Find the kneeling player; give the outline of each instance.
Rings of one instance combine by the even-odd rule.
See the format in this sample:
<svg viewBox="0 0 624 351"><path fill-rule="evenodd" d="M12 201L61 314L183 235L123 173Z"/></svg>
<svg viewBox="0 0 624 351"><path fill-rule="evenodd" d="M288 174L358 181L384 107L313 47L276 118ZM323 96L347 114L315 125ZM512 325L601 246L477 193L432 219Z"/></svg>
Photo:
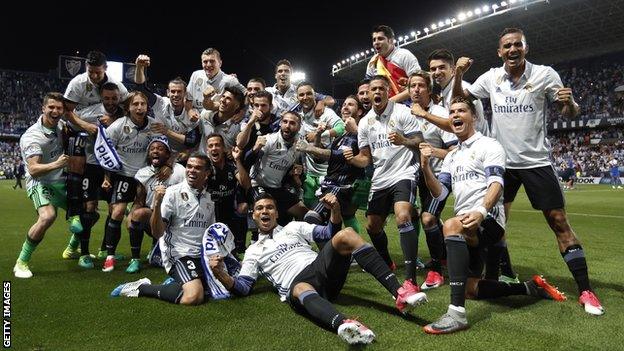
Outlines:
<svg viewBox="0 0 624 351"><path fill-rule="evenodd" d="M439 320L424 327L425 332L433 334L451 333L468 327L465 308L465 296L481 299L515 295L528 295L562 301L566 297L554 287L550 285L540 276L534 276L532 280L522 283L513 283L509 284L497 281L481 279L483 265L480 254L480 249L496 243L503 237L505 224L504 211L501 196L503 192L503 175L505 171L505 152L498 142L474 131L475 115L474 106L470 100L459 98L453 100L450 110L453 131L460 141L459 146L445 157L437 180L428 164L431 156L431 148L423 147L421 151L421 164L426 183L433 197L441 201L447 197L452 188L455 198L455 217L448 219L444 224L443 232L447 251L447 261L451 294L451 302L446 313Z"/></svg>
<svg viewBox="0 0 624 351"><path fill-rule="evenodd" d="M275 199L265 192L255 201L253 209L253 218L259 230L259 239L246 250L240 273L236 278L227 273L219 257L211 257L210 265L215 275L227 289L238 295L248 295L260 274L266 277L277 290L282 301L288 301L294 309L307 314L322 325L337 332L344 340L351 344L372 342L375 337L374 333L358 321L350 319L341 313L329 302L338 296L345 282L352 256L363 269L373 275L392 295L396 300L396 306L403 314L415 306L427 301L426 294L402 288L395 275L372 246L367 243L350 228L340 230L342 219L339 202L333 194L326 194L322 201L331 209L330 220L327 226L315 225L303 222L294 221L283 227L277 224L277 205ZM311 242L330 240L319 253L312 250Z"/></svg>

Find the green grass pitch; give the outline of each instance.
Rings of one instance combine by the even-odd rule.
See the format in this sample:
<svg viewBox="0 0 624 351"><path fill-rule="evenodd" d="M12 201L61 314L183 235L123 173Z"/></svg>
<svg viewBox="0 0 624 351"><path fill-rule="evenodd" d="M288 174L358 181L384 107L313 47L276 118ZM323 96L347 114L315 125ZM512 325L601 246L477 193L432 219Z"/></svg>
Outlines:
<svg viewBox="0 0 624 351"><path fill-rule="evenodd" d="M135 276L124 273L127 262L121 262L115 271L107 274L100 271L101 263L96 261L96 270L80 270L76 261L62 260L61 254L69 238L63 212L34 254L31 265L34 275L33 279L23 280L12 277L12 268L27 231L36 218L32 205L23 190L11 190L11 181L0 181L0 217L2 225L0 252L0 272L4 280L11 280L12 336L13 348L19 350L183 350L206 349L242 350L338 350L348 348L335 334L320 328L282 303L267 281L261 280L250 297L215 302L211 301L197 307L183 307L151 299L109 298L109 293L117 284L146 276L159 283L166 277L163 270L147 268ZM425 335L422 326L438 318L447 308L450 290L447 285L428 293L430 303L414 310L411 317L402 317L395 310L393 300L374 278L353 267L341 296L336 302L337 308L349 316L357 317L377 334L377 341L367 348L385 350L622 350L624 342L624 271L621 266L624 261L624 190L613 191L608 186L582 186L577 190L566 192L567 208L572 226L582 240L588 261L592 283L607 312L599 318L587 315L578 304L576 286L558 251L554 237L540 213L532 210L522 190L513 207L507 233L512 261L521 278L528 279L534 274L542 274L568 294L569 300L561 303L522 297L467 302L470 329L453 335L439 336ZM393 258L399 262L401 255L394 221L390 220L387 225ZM96 253L103 234L102 219L93 230L91 250ZM420 234L420 254L424 261L429 260L423 232ZM128 238L125 230L118 251L129 256ZM447 218L451 213L448 205L442 217ZM145 239L143 252L147 250L150 240ZM419 283L425 277L420 272ZM401 266L397 275L402 276Z"/></svg>

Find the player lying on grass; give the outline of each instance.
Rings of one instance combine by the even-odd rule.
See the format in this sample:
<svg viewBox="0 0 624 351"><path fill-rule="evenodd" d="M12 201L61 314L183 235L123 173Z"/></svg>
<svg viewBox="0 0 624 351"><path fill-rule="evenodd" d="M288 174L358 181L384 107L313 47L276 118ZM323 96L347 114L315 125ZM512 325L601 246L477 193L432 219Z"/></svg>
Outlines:
<svg viewBox="0 0 624 351"><path fill-rule="evenodd" d="M421 144L421 162L426 184L434 198L444 201L451 190L455 197L454 211L456 216L444 222L443 232L447 251L447 263L451 296L448 311L439 320L424 327L425 332L433 334L444 334L468 328L465 306L466 297L481 299L515 295L527 295L561 301L565 300L565 296L554 287L548 284L543 277L535 275L532 280L522 283L508 283L482 279L483 266L481 250L501 241L505 231L505 217L501 195L503 191L503 175L505 171L505 152L498 142L475 131L476 112L472 101L464 98L455 98L450 107L450 115L453 132L460 142L457 148L449 152L445 158L437 180L429 166L432 151L429 145Z"/></svg>
<svg viewBox="0 0 624 351"><path fill-rule="evenodd" d="M325 327L335 331L349 344L373 342L375 334L360 322L351 319L336 310L330 302L338 296L346 280L352 257L366 271L375 277L391 294L396 300L395 304L400 312L405 313L413 307L427 301L426 295L421 292L415 292L403 289L394 274L373 247L367 243L350 228L340 230L342 219L339 202L333 194L326 194L321 200L331 209L329 224L324 226L294 221L283 227L277 225L277 206L273 197L265 193L255 201L253 209L253 218L259 230L259 239L246 250L240 274L234 278L227 273L220 257L214 255L210 260L210 265L216 277L234 294L243 296L249 295L259 275L265 276L277 290L282 301L287 301L297 311L305 314ZM330 240L319 253L312 250L311 242Z"/></svg>

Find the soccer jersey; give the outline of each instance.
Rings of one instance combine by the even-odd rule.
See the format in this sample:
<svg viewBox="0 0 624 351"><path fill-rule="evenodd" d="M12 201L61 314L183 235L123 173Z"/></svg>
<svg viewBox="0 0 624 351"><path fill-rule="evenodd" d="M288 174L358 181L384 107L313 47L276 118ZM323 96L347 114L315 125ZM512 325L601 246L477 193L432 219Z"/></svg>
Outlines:
<svg viewBox="0 0 624 351"><path fill-rule="evenodd" d="M228 75L221 71L212 78L208 78L204 70L198 70L193 72L190 78L188 86L186 99L193 101L193 107L199 110L203 109L203 102L204 98L203 91L210 85L214 87L215 93L212 100L217 100L224 93L224 89L228 87L236 88L244 93L246 90L244 86L240 84L240 83L236 77Z"/></svg>
<svg viewBox="0 0 624 351"><path fill-rule="evenodd" d="M210 194L212 199L215 203L217 220L223 221L232 216L235 204L235 196L238 185L238 181L236 177L238 171L234 161L226 159L223 169L221 169L213 165L212 172L208 180L207 189Z"/></svg>
<svg viewBox="0 0 624 351"><path fill-rule="evenodd" d="M357 134L346 133L339 137L335 138L330 148L331 154L328 163L327 175L325 177L322 185L347 186L351 186L355 181L356 179L364 177L364 169L348 164L343 155L344 150L348 148L353 149L353 155L357 155L359 151L357 138Z"/></svg>
<svg viewBox="0 0 624 351"><path fill-rule="evenodd" d="M174 108L169 98L154 94L156 100L152 108L156 122L162 123L169 129L179 134L184 134L193 129L198 125L199 121L192 122L186 110L183 108L180 114L176 116ZM170 138L169 143L170 147L173 152L180 152L186 149L185 145Z"/></svg>
<svg viewBox="0 0 624 351"><path fill-rule="evenodd" d="M63 130L61 120L54 129L49 129L43 125L43 116L40 116L36 123L29 127L20 138L19 146L21 151L21 155L26 165L26 172L25 176L27 191L40 184L64 183L65 179L63 172L63 168L56 169L37 177L31 176L28 167L28 158L35 156L40 156L40 164L48 164L54 161L64 153L62 130Z"/></svg>
<svg viewBox="0 0 624 351"><path fill-rule="evenodd" d="M454 209L456 216L473 211L478 207L483 205L483 201L489 185L494 182L504 185L503 177L505 170L505 152L500 143L477 132L464 142L460 142L457 148L449 152L445 158L438 178L442 184L452 189L455 199ZM489 213L501 227L505 229L505 218L502 195Z"/></svg>
<svg viewBox="0 0 624 351"><path fill-rule="evenodd" d="M198 152L206 156L206 144L207 142L206 137L212 133L218 133L223 137L226 149L230 149L236 145L236 138L241 129L241 123L234 120L234 118L230 118L224 122L220 123L216 120L218 112L216 111L203 110L201 113L200 124L200 130L202 134Z"/></svg>
<svg viewBox="0 0 624 351"><path fill-rule="evenodd" d="M266 90L273 95L273 103L274 109L273 113L279 117L281 117L282 113L296 109L299 104L297 97L296 90L296 86L291 84L289 88L283 93L278 89L276 85L272 87L267 87Z"/></svg>
<svg viewBox="0 0 624 351"><path fill-rule="evenodd" d="M421 68L417 59L409 50L402 48L396 47L385 59L391 64L401 69L405 72L406 77L407 77L416 71L421 69ZM380 71L379 73L375 65L368 64L366 72L366 77L370 79L371 78L376 75L382 74Z"/></svg>
<svg viewBox="0 0 624 351"><path fill-rule="evenodd" d="M379 117L372 108L358 123L358 144L359 148L369 147L372 157L375 170L371 182L371 191L376 191L388 188L403 179L414 180L420 166L417 154L405 146L392 144L388 138L388 134L395 131L409 138L421 132L418 121L411 113L411 109L403 105L388 101L387 106Z"/></svg>
<svg viewBox="0 0 624 351"><path fill-rule="evenodd" d="M280 122L282 120L272 113L270 117L270 121L268 124L264 124L257 122L251 127L251 131L249 136L249 140L243 149L243 155L247 154L248 151L252 149L255 144L257 140L258 136L265 135L276 132L280 131ZM243 120L241 123L241 131L246 128L249 120ZM257 127L261 127L258 129Z"/></svg>
<svg viewBox="0 0 624 351"><path fill-rule="evenodd" d="M165 233L160 243L166 265L165 267L167 271L171 268L171 264L176 260L186 256L191 257L200 257L202 241L205 230L215 222L214 204L208 192L204 190L200 191L191 187L186 180L171 186L167 189L161 205L161 215L166 224Z"/></svg>
<svg viewBox="0 0 624 351"><path fill-rule="evenodd" d="M93 83L89 78L87 71L74 77L69 83L64 94L65 99L77 104L76 110L79 110L85 107L96 104L101 102L100 87L105 83L110 82L114 83L118 86L120 93L121 101L127 100L128 92L125 86L121 83L112 79L106 75L103 81L98 85Z"/></svg>
<svg viewBox="0 0 624 351"><path fill-rule="evenodd" d="M129 177L134 177L137 171L146 165L147 149L151 137L157 135L150 131L150 126L156 121L151 117L146 117L145 126L138 126L132 121L130 117L123 117L118 119L106 128L106 133L112 142L118 154L123 167L118 174Z"/></svg>
<svg viewBox="0 0 624 351"><path fill-rule="evenodd" d="M619 177L620 172L619 171L618 159L613 159L608 162L608 163L610 167L610 175L613 177Z"/></svg>
<svg viewBox="0 0 624 351"><path fill-rule="evenodd" d="M158 179L156 175L158 171L154 166L150 165L142 168L138 170L134 177L137 181L141 183L145 189L146 193L146 205L151 208L155 187L159 185L164 185L167 187L180 183L185 180L185 167L178 163L174 163L172 173L168 179L164 182Z"/></svg>
<svg viewBox="0 0 624 351"><path fill-rule="evenodd" d="M490 129L484 113L483 104L479 99L475 99L473 102L476 111L477 119L475 126L475 130L486 136L490 136ZM452 98L452 89L454 82L454 78L449 81L449 82L445 88L441 90L442 100L440 104L448 110L450 110L450 106ZM462 80L462 89L468 89L472 85L467 82Z"/></svg>
<svg viewBox="0 0 624 351"><path fill-rule="evenodd" d="M100 103L83 108L75 113L83 120L89 123L96 125L99 123L99 118L105 115L110 115L105 109L103 103ZM85 140L85 148L86 160L87 164L96 165L100 166L94 154L94 148L95 136L88 136ZM112 117L116 119L123 116L123 109L118 108Z"/></svg>
<svg viewBox="0 0 624 351"><path fill-rule="evenodd" d="M344 122L332 109L326 108L323 113L318 119L315 115L314 109L312 109L306 113L302 111L300 114L302 122L301 127L300 134L303 140L308 133L316 131L320 123L324 123L327 127L327 130L332 129L341 124L344 128ZM305 154L305 169L307 174L318 177L323 176L327 173L328 163L326 162L317 162L311 154ZM325 146L329 146L331 142L331 138L329 136L321 138L321 143Z"/></svg>
<svg viewBox="0 0 624 351"><path fill-rule="evenodd" d="M422 132L424 141L430 144L433 148L447 149L458 142L457 137L453 134L445 131L421 117L416 117L420 124L420 128ZM439 117L448 118L448 110L442 106L436 105L430 102L428 109L429 113ZM443 159L435 157L430 157L429 164L432 170L436 175L439 173Z"/></svg>
<svg viewBox="0 0 624 351"><path fill-rule="evenodd" d="M468 90L472 95L478 98L490 98L492 114L491 136L500 142L503 146L507 155L507 168L514 169L522 169L542 167L552 165L549 156L550 144L546 136L546 126L548 103L555 101L557 92L563 85L558 73L549 66L535 65L525 60L525 71L517 83L513 83L503 67L493 68L479 77Z"/></svg>
<svg viewBox="0 0 624 351"><path fill-rule="evenodd" d="M239 276L246 276L256 280L260 274L267 278L277 290L282 301L286 300L291 285L295 277L317 257L317 253L313 251L311 245L314 241L313 236L315 225L303 222L294 221L283 227L277 226L270 235L261 234L256 242L248 247L245 253Z"/></svg>
<svg viewBox="0 0 624 351"><path fill-rule="evenodd" d="M290 144L286 143L280 131L266 136L266 143L260 151L261 155L257 161L252 167L250 173L252 186L263 186L271 188L281 188L283 179L287 172L300 157L300 153L296 149L294 143Z"/></svg>

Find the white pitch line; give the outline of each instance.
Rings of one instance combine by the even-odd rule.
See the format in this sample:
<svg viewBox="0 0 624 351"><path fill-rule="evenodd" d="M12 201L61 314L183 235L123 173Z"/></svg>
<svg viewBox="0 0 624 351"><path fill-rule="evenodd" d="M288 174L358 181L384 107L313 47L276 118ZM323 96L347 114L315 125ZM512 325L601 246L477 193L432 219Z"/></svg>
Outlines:
<svg viewBox="0 0 624 351"><path fill-rule="evenodd" d="M611 218L620 219L624 219L624 216L611 215L591 214L583 213L565 212L569 215L581 216L590 217ZM538 214L541 212L537 210L517 210L512 208L510 213L517 212L530 213L534 213Z"/></svg>

